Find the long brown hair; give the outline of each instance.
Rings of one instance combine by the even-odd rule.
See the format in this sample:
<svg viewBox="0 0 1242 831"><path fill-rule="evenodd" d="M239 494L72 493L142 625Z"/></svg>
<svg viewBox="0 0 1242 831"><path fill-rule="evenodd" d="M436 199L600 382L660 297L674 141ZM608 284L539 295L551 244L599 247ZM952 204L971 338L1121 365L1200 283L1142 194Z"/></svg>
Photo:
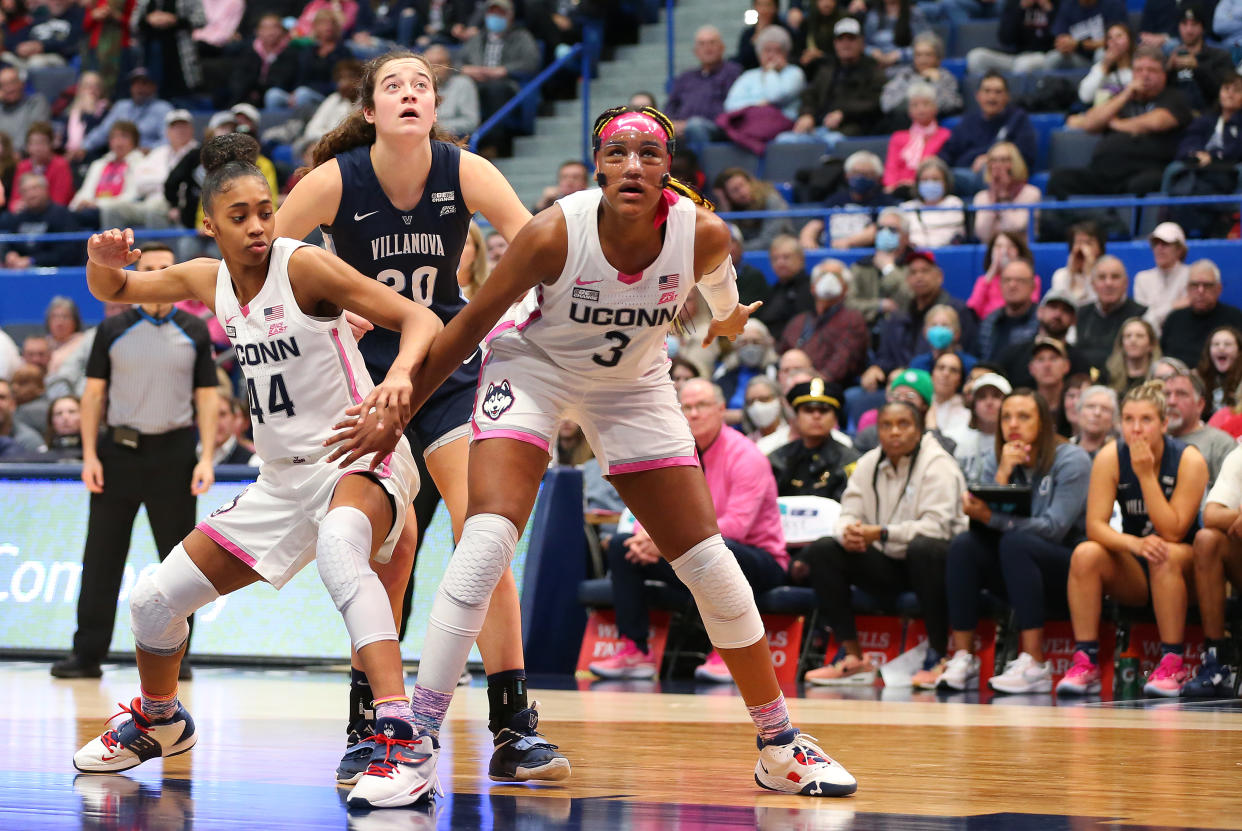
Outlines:
<svg viewBox="0 0 1242 831"><path fill-rule="evenodd" d="M375 87L381 70L386 63L398 60L416 60L425 66L430 76L437 108L441 101L434 69L423 56L408 50L393 50L363 63L356 99L359 105L338 126L324 135L315 145L312 151L312 168L320 166L341 154L358 147L373 145L376 140L376 130L374 124L367 122L362 109L375 107ZM457 140L434 123L429 134L429 140L460 144Z"/></svg>
<svg viewBox="0 0 1242 831"><path fill-rule="evenodd" d="M1242 332L1232 326L1221 326L1213 330L1204 342L1197 370L1207 389L1209 404L1213 404L1214 392L1219 386L1223 391L1222 406L1235 407L1237 389L1242 380ZM1227 332L1234 338L1240 353L1226 373L1219 373L1212 360L1210 346L1213 339L1219 332Z"/></svg>
<svg viewBox="0 0 1242 831"><path fill-rule="evenodd" d="M1133 317L1124 321L1115 338L1113 349L1106 361L1105 367L1110 379L1109 385L1120 395L1125 395L1129 386L1129 381L1123 346L1123 340L1126 329L1133 324L1142 325L1147 335L1151 349L1147 367L1148 378L1154 365L1163 355L1155 330L1149 322L1140 317Z"/></svg>
<svg viewBox="0 0 1242 831"><path fill-rule="evenodd" d="M1006 442L1001 422L1005 405L1011 399L1017 397L1025 397L1033 400L1038 411L1040 422L1040 430L1034 444L1034 466L1038 476L1046 476L1053 466L1058 445L1066 440L1056 432L1056 424L1046 400L1039 392L1030 388L1021 387L1014 390L1003 398L998 416L998 424L995 436L995 456L998 462L1002 456L1003 447Z"/></svg>

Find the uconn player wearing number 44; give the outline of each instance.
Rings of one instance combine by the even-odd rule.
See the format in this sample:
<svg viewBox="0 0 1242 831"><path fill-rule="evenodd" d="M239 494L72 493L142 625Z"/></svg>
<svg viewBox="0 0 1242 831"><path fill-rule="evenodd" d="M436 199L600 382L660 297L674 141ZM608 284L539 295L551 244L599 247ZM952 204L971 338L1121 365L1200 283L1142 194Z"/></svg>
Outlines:
<svg viewBox="0 0 1242 831"><path fill-rule="evenodd" d="M729 668L758 730L754 781L764 788L809 796L845 796L856 790L854 777L791 724L751 589L721 536L692 435L669 378L664 339L689 290L696 285L714 314L704 340L736 336L758 304L740 306L730 256L731 239L726 225L668 173L674 139L672 122L656 109L615 108L600 115L594 130L599 189L572 194L537 216L518 235L486 283L434 343L415 382L415 402L421 402L487 335L487 348L472 425L471 469L487 473L469 478L471 514L434 601L412 704L417 720L434 741L499 575L507 570L549 460L548 449L562 417L578 422L616 489L696 601L712 643ZM339 453L346 461L391 447L391 438L363 422L343 431ZM433 780L438 752L433 740L427 767L409 778L414 785Z"/></svg>
<svg viewBox="0 0 1242 831"><path fill-rule="evenodd" d="M274 235L274 203L265 179L253 163L259 145L249 136L233 134L216 138L203 149L205 229L218 242L224 261L201 259L155 272L124 271L138 258L131 231L112 230L90 237L87 276L92 293L104 300L138 303L168 303L190 298L205 302L224 323L247 384L257 451L264 463L257 481L198 525L153 573L138 580L129 598L140 680L140 695L110 720L105 731L74 754L74 766L84 772L113 774L153 758L186 752L198 741L194 721L177 699L177 673L186 640L187 616L217 597L261 580L278 589L316 558L321 579L344 618L345 628L374 688L381 732L370 767L382 781L391 767L419 758L393 618L383 589L370 564L390 558L419 478L408 445L403 439L385 456L343 469L327 460L323 442L349 406L374 392L367 418L380 429L399 429L410 416L410 378L442 324L433 313L366 278L326 251ZM400 333L400 345L390 375L373 389L342 310L350 309ZM373 807L410 803L435 786L427 780L422 791L371 798Z"/></svg>

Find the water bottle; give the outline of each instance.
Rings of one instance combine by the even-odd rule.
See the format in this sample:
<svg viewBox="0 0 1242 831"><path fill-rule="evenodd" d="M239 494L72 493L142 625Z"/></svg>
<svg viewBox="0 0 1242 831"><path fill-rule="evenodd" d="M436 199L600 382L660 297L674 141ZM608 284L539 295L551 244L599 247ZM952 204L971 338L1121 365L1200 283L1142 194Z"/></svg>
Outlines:
<svg viewBox="0 0 1242 831"><path fill-rule="evenodd" d="M1117 661L1114 689L1114 696L1116 700L1133 700L1141 697L1142 691L1142 684L1140 676L1140 662L1139 657L1124 653Z"/></svg>

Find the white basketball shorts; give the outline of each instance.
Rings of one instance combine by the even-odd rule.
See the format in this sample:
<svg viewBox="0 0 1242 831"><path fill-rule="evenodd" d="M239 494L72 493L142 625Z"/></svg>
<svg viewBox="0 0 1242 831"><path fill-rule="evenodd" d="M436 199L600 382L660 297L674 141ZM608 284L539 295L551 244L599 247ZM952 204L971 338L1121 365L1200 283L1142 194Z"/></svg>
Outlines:
<svg viewBox="0 0 1242 831"><path fill-rule="evenodd" d="M631 381L601 380L563 369L513 331L492 339L484 359L471 422L473 441L504 437L533 444L547 452L561 420L568 419L578 423L607 476L665 467L698 464L694 440L665 366L656 366L642 377Z"/></svg>
<svg viewBox="0 0 1242 831"><path fill-rule="evenodd" d="M381 563L387 562L400 535L412 499L418 490L419 476L407 441L403 436L396 449L373 473L368 472L371 456L365 456L342 470L337 462L325 463L326 453L317 459L298 463L285 459L263 463L257 480L198 524L196 528L251 567L278 590L315 557L319 525L329 508L335 488L346 475L371 474L391 497L395 513L392 526L374 559Z"/></svg>

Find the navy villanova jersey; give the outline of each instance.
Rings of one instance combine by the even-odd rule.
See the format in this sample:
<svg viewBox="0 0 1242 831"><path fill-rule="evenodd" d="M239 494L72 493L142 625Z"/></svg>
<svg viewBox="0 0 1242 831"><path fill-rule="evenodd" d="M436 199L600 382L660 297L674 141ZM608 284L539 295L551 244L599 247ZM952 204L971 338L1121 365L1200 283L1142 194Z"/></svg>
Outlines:
<svg viewBox="0 0 1242 831"><path fill-rule="evenodd" d="M423 194L412 212L399 211L387 198L372 167L369 144L336 156L342 179L341 201L333 224L322 228L329 249L363 274L384 283L414 301L430 308L446 324L467 304L455 279L460 258L467 236L471 217L462 194L459 179L460 149L451 143L431 140L432 161ZM398 354L401 334L377 326L360 340L358 345L375 384L380 383ZM464 384L476 386L480 359L477 353L453 375L440 390Z"/></svg>
<svg viewBox="0 0 1242 831"><path fill-rule="evenodd" d="M1121 512L1124 533L1141 537L1154 533L1138 479L1132 468L1129 447L1125 442L1118 440L1119 475L1117 497ZM1170 499L1174 491L1181 458L1187 444L1166 435L1164 439L1164 448L1158 473L1159 484L1166 499ZM1187 543L1191 542L1200 525L1197 517L1182 541Z"/></svg>

